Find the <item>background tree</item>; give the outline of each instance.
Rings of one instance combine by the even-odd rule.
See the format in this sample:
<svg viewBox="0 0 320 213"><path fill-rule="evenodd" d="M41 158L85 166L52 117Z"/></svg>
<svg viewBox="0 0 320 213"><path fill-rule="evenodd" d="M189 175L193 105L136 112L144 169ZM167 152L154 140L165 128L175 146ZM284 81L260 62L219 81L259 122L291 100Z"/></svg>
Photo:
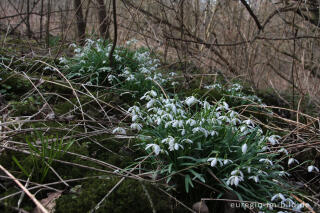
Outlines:
<svg viewBox="0 0 320 213"><path fill-rule="evenodd" d="M82 7L82 3L84 3L80 0L74 0L74 7L76 11L76 22L77 26L78 38L81 44L84 44L85 39L86 23L84 19Z"/></svg>
<svg viewBox="0 0 320 213"><path fill-rule="evenodd" d="M110 38L109 29L109 23L107 14L106 7L104 0L97 0L98 6L98 10L99 26L100 36L104 38L104 39L108 39Z"/></svg>

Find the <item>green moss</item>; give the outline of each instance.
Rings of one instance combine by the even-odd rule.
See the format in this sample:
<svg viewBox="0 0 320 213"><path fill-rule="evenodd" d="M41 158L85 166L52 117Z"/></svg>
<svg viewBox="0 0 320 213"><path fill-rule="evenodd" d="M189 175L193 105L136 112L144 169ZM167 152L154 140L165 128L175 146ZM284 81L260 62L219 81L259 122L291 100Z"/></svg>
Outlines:
<svg viewBox="0 0 320 213"><path fill-rule="evenodd" d="M28 116L34 114L39 111L40 108L42 104L41 100L39 96L31 96L26 99L22 101L11 101L10 104L13 110L14 110L13 113L14 116Z"/></svg>
<svg viewBox="0 0 320 213"><path fill-rule="evenodd" d="M8 71L1 71L0 74L0 84L0 89L1 93L6 95L6 99L9 100L16 100L21 96L32 89L32 86L30 82L22 76L13 73Z"/></svg>
<svg viewBox="0 0 320 213"><path fill-rule="evenodd" d="M57 200L56 213L64 212L75 213L87 212L94 208L99 201L105 196L120 179L116 177L107 177L103 179L88 180L82 184L78 194L70 193L63 195ZM128 212L132 213L139 212L151 212L152 210L148 199L145 192L142 187L141 182L134 180L126 179L118 186L102 204L96 212L111 213L119 213ZM170 212L170 202L167 198L163 196L154 187L146 185L147 190L151 197L157 211L158 212Z"/></svg>

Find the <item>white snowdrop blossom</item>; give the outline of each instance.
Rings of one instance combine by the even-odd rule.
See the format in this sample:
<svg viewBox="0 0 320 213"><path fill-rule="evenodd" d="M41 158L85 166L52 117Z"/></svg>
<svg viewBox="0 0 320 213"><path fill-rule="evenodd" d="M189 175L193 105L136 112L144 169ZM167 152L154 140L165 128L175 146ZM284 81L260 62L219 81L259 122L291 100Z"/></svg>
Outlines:
<svg viewBox="0 0 320 213"><path fill-rule="evenodd" d="M247 144L243 144L241 148L243 154L245 154L247 152L247 148L248 148Z"/></svg>
<svg viewBox="0 0 320 213"><path fill-rule="evenodd" d="M180 142L185 142L191 144L193 143L193 141L189 139L184 139Z"/></svg>
<svg viewBox="0 0 320 213"><path fill-rule="evenodd" d="M282 193L277 193L279 194L274 194L276 195L272 196L271 201L273 201L279 198L283 201L286 201L286 199Z"/></svg>
<svg viewBox="0 0 320 213"><path fill-rule="evenodd" d="M114 135L116 133L125 135L126 134L126 130L125 129L121 127L119 127L115 128L112 132Z"/></svg>
<svg viewBox="0 0 320 213"><path fill-rule="evenodd" d="M233 163L233 161L229 159L224 159L223 161L223 165L226 165L230 163Z"/></svg>
<svg viewBox="0 0 320 213"><path fill-rule="evenodd" d="M319 172L319 169L313 165L309 165L311 166L308 166L308 171L309 173L313 171L314 170L318 172Z"/></svg>
<svg viewBox="0 0 320 213"><path fill-rule="evenodd" d="M156 144L148 144L145 149L146 150L150 148L152 148L156 155L160 155L159 154L161 150L160 146Z"/></svg>
<svg viewBox="0 0 320 213"><path fill-rule="evenodd" d="M273 166L273 162L271 160L262 158L262 159L259 160L259 162L263 162L271 165L272 166Z"/></svg>
<svg viewBox="0 0 320 213"><path fill-rule="evenodd" d="M299 164L299 161L293 158L289 158L288 161L288 165L290 165L295 162L295 163Z"/></svg>
<svg viewBox="0 0 320 213"><path fill-rule="evenodd" d="M185 103L189 106L193 105L193 104L198 102L198 100L193 96L189 97L187 97L185 101Z"/></svg>
<svg viewBox="0 0 320 213"><path fill-rule="evenodd" d="M142 125L137 123L132 123L130 127L130 128L134 130L141 131L142 127Z"/></svg>
<svg viewBox="0 0 320 213"><path fill-rule="evenodd" d="M157 95L157 93L153 90L151 90L150 93L151 96L156 97Z"/></svg>
<svg viewBox="0 0 320 213"><path fill-rule="evenodd" d="M255 125L253 121L249 119L245 120L242 122L248 126L246 127L254 127Z"/></svg>
<svg viewBox="0 0 320 213"><path fill-rule="evenodd" d="M238 186L239 182L244 181L244 178L241 176L237 176L233 175L227 180L226 184L227 182L227 185L231 185L231 186L233 185Z"/></svg>
<svg viewBox="0 0 320 213"><path fill-rule="evenodd" d="M113 75L109 75L108 77L108 81L111 82L115 79L117 78Z"/></svg>
<svg viewBox="0 0 320 213"><path fill-rule="evenodd" d="M215 167L218 161L218 159L216 158L210 158L206 161L211 162L211 164L210 162L211 167Z"/></svg>
<svg viewBox="0 0 320 213"><path fill-rule="evenodd" d="M268 142L270 142L272 145L279 144L279 140L281 137L277 135L272 135L267 138Z"/></svg>
<svg viewBox="0 0 320 213"><path fill-rule="evenodd" d="M193 119L188 119L186 122L186 124L190 125L191 127L195 125L196 125L196 121Z"/></svg>
<svg viewBox="0 0 320 213"><path fill-rule="evenodd" d="M147 103L146 108L151 108L155 102L155 101L156 100L152 99Z"/></svg>
<svg viewBox="0 0 320 213"><path fill-rule="evenodd" d="M69 48L76 48L78 46L74 43L71 43L69 46Z"/></svg>
<svg viewBox="0 0 320 213"><path fill-rule="evenodd" d="M280 153L286 153L284 154L288 155L288 153L287 149L283 148L281 148L281 149L277 151Z"/></svg>
<svg viewBox="0 0 320 213"><path fill-rule="evenodd" d="M259 177L257 176L251 176L247 179L253 179L257 184L259 181Z"/></svg>

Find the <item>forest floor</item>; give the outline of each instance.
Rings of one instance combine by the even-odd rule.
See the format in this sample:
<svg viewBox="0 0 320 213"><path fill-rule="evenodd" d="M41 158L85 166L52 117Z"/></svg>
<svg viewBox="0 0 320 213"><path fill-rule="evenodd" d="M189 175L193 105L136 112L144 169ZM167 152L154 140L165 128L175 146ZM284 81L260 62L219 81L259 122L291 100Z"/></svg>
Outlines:
<svg viewBox="0 0 320 213"><path fill-rule="evenodd" d="M192 205L202 199L206 199L210 212L232 212L236 210L226 206L227 201L236 200L261 203L274 202L285 203L284 207L265 208L260 211L269 212L320 212L320 174L318 169L320 165L320 124L318 110L306 98L294 97L297 102L293 109L271 91L253 91L249 85L239 79L230 81L217 74L205 74L197 68L189 69L185 66L195 66L176 63L162 64L157 55L149 53L146 49L127 46L117 48L115 64L109 66L107 61L108 45L89 40L85 47L71 47L60 45L59 41L53 41L50 52L37 48L40 44L9 37L1 41L0 58L0 166L0 212L42 212L26 194L29 190L48 212L192 212ZM169 121L151 122L167 103L166 114L175 117ZM219 120L215 130L204 123L210 114ZM258 212L258 206L246 209L238 208L236 212ZM270 175L281 171L291 174L278 179ZM257 168L258 173L247 178L250 168ZM27 189L22 190L13 180L13 176ZM281 95L287 100L293 99L285 90ZM200 124L198 129L190 127L193 121ZM244 127L248 129L248 133L242 135ZM189 138L191 143L181 143ZM180 109L181 117L176 116Z"/></svg>

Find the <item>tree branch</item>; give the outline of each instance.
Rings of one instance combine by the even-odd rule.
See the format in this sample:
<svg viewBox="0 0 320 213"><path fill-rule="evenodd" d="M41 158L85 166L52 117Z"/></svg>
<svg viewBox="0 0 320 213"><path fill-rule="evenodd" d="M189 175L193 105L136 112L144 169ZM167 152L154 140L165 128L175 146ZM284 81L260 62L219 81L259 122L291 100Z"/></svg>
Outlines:
<svg viewBox="0 0 320 213"><path fill-rule="evenodd" d="M244 5L251 16L254 20L259 30L263 30L263 28L259 21L257 17L252 10L248 4L246 0L240 0L243 5Z"/></svg>

